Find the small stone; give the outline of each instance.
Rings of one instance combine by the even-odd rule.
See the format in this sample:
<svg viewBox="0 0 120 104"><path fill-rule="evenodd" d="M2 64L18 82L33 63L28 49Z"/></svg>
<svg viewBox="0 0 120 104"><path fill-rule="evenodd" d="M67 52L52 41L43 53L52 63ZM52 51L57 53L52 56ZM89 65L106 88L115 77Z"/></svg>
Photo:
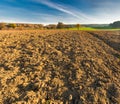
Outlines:
<svg viewBox="0 0 120 104"><path fill-rule="evenodd" d="M82 96L80 96L80 99L83 101L85 101L85 98Z"/></svg>
<svg viewBox="0 0 120 104"><path fill-rule="evenodd" d="M80 86L78 87L81 89L84 87Z"/></svg>
<svg viewBox="0 0 120 104"><path fill-rule="evenodd" d="M63 102L60 102L60 104L63 104Z"/></svg>
<svg viewBox="0 0 120 104"><path fill-rule="evenodd" d="M72 95L70 93L69 98L69 100L72 100Z"/></svg>
<svg viewBox="0 0 120 104"><path fill-rule="evenodd" d="M89 63L84 64L89 68L91 67Z"/></svg>
<svg viewBox="0 0 120 104"><path fill-rule="evenodd" d="M41 103L42 101L42 104L45 103L45 99L42 99Z"/></svg>

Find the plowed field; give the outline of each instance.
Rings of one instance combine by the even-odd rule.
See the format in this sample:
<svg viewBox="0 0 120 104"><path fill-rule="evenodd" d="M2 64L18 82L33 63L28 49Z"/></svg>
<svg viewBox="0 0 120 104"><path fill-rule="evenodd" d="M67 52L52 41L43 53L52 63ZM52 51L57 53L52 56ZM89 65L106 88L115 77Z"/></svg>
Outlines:
<svg viewBox="0 0 120 104"><path fill-rule="evenodd" d="M0 104L120 104L120 31L97 31L91 32L80 31L48 30L39 31L35 30L29 31L25 30L17 31L10 30L8 31L0 31Z"/></svg>

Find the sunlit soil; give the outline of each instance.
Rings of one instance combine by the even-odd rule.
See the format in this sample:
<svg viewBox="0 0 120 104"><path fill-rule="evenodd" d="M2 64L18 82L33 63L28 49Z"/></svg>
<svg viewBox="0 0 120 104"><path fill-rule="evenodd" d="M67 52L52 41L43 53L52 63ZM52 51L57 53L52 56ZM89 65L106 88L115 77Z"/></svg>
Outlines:
<svg viewBox="0 0 120 104"><path fill-rule="evenodd" d="M18 31L11 30L7 31L0 31L0 104L119 104L120 102L120 32L116 31L106 32L99 31L93 32L86 31L88 32L81 31L47 30L40 31L36 30L24 30Z"/></svg>

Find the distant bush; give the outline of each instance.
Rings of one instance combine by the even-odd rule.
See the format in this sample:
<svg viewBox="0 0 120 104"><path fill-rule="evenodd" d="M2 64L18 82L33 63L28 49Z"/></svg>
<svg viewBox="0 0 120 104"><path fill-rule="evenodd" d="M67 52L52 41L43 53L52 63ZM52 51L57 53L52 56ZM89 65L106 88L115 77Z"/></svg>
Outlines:
<svg viewBox="0 0 120 104"><path fill-rule="evenodd" d="M16 26L16 24L8 24L8 26L7 24L8 28L15 28Z"/></svg>
<svg viewBox="0 0 120 104"><path fill-rule="evenodd" d="M65 25L61 22L58 22L57 27L57 29L60 29L64 28Z"/></svg>
<svg viewBox="0 0 120 104"><path fill-rule="evenodd" d="M79 29L81 25L80 24L76 24L76 27L79 31Z"/></svg>
<svg viewBox="0 0 120 104"><path fill-rule="evenodd" d="M57 26L55 24L51 24L44 27L47 29L56 29Z"/></svg>
<svg viewBox="0 0 120 104"><path fill-rule="evenodd" d="M6 24L4 23L0 23L0 29L1 31L4 27L5 29Z"/></svg>

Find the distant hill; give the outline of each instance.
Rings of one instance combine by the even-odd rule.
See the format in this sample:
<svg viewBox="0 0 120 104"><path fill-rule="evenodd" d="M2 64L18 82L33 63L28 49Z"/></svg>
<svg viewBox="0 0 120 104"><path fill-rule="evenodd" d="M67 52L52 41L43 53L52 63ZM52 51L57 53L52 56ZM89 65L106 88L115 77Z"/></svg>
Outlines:
<svg viewBox="0 0 120 104"><path fill-rule="evenodd" d="M108 24L83 24L84 26L89 27L106 27L110 25Z"/></svg>
<svg viewBox="0 0 120 104"><path fill-rule="evenodd" d="M112 23L109 25L109 26L113 28L120 28L120 21L116 21Z"/></svg>

